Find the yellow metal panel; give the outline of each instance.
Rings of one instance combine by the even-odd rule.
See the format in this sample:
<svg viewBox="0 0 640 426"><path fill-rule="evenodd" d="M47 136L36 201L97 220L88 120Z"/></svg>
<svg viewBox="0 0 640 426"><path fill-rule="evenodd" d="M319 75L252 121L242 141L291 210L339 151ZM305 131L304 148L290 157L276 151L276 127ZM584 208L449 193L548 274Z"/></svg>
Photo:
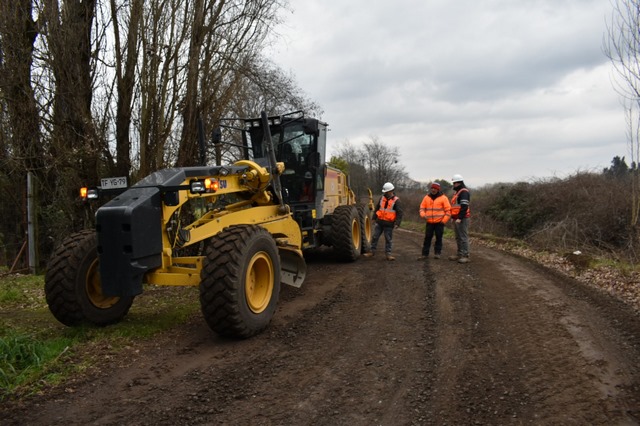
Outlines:
<svg viewBox="0 0 640 426"><path fill-rule="evenodd" d="M168 257L166 261L171 262L170 266L154 270L145 275L145 282L149 284L171 286L197 286L200 282L200 273L202 266L203 256L192 256L190 257L180 257L172 258Z"/></svg>
<svg viewBox="0 0 640 426"><path fill-rule="evenodd" d="M280 237L284 236L288 238L288 244L300 248L302 240L298 224L288 215L284 216L279 213L279 206L273 205L248 208L216 217L201 225L190 229L191 235L191 242L198 242L210 237L222 231L225 227L242 224L253 225L259 225L267 229L272 235L276 235Z"/></svg>
<svg viewBox="0 0 640 426"><path fill-rule="evenodd" d="M200 273L188 273L170 272L162 270L154 270L154 272L147 273L145 276L145 282L152 285L169 286L198 286L200 282Z"/></svg>
<svg viewBox="0 0 640 426"><path fill-rule="evenodd" d="M243 224L258 225L266 229L274 238L279 248L288 250L298 253L298 257L302 257L302 237L300 229L296 221L289 215L278 215L278 206L255 207L231 213L215 218L200 226L191 230L191 241L199 241L207 239L222 231L225 227ZM172 286L198 286L200 281L200 273L204 256L178 257L171 257L172 249L164 249L162 267L146 274L145 282L149 284Z"/></svg>

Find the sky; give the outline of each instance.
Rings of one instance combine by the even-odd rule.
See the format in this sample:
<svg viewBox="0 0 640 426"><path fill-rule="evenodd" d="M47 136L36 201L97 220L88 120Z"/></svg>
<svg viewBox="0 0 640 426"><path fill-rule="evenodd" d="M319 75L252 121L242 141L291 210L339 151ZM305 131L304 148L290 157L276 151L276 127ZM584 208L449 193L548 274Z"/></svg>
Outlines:
<svg viewBox="0 0 640 426"><path fill-rule="evenodd" d="M612 66L602 47L613 8L608 0L393 0L294 0L276 30L279 37L267 52L273 62L294 77L301 90L324 109L321 119L329 124L328 150L331 155L344 141L356 147L377 138L382 144L399 150L399 162L413 180L427 182L461 173L469 187L501 182L537 181L555 177L562 178L584 171L599 171L609 166L614 155L628 156L624 110L612 83Z"/></svg>

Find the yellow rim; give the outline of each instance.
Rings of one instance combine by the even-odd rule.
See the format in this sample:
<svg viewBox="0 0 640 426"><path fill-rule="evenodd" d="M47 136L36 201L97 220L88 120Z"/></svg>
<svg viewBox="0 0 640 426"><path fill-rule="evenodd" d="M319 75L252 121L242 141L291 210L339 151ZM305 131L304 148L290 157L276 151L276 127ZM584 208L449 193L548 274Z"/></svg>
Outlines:
<svg viewBox="0 0 640 426"><path fill-rule="evenodd" d="M364 230L363 230L365 237L366 240L369 241L371 240L372 232L372 222L368 215L365 216L364 225Z"/></svg>
<svg viewBox="0 0 640 426"><path fill-rule="evenodd" d="M352 220L352 237L353 245L356 249L360 249L361 239L361 230L357 219Z"/></svg>
<svg viewBox="0 0 640 426"><path fill-rule="evenodd" d="M107 297L103 295L102 290L101 282L99 274L98 262L96 259L90 266L87 272L86 279L86 289L87 295L91 303L98 308L102 309L106 309L111 307L117 303L120 297Z"/></svg>
<svg viewBox="0 0 640 426"><path fill-rule="evenodd" d="M272 295L274 284L274 269L272 261L266 252L258 252L252 258L247 269L245 284L245 293L248 306L251 311L257 314L263 312L269 304Z"/></svg>

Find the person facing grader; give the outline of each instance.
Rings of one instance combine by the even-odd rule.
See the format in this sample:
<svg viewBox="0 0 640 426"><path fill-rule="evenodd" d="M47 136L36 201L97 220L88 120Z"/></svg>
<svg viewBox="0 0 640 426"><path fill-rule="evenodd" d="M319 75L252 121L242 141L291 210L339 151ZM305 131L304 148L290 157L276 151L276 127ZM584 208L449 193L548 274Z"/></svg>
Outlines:
<svg viewBox="0 0 640 426"><path fill-rule="evenodd" d="M393 229L399 227L402 221L403 213L399 198L394 194L395 186L390 182L383 184L382 192L383 194L376 205L373 215L373 219L375 222L375 227L371 243L371 251L364 254L365 258L374 256L380 236L384 233L385 241L385 255L387 260L392 261L396 259L392 254Z"/></svg>

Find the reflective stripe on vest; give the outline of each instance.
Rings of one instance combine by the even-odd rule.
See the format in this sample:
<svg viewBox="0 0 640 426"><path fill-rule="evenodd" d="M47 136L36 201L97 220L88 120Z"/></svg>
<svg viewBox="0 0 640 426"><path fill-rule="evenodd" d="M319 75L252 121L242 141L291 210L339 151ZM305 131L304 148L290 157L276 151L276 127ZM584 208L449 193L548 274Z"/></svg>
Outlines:
<svg viewBox="0 0 640 426"><path fill-rule="evenodd" d="M395 203L398 198L397 196L393 196L391 199L387 199L384 195L379 202L380 206L376 213L378 219L391 222L394 222L396 218L396 212L393 208Z"/></svg>
<svg viewBox="0 0 640 426"><path fill-rule="evenodd" d="M452 218L458 218L459 213L460 211L461 205L457 203L457 200L459 193L464 191L468 192L468 188L463 188L456 192L455 192L451 200L451 214ZM465 217L470 217L470 209L468 205L467 209L467 213L466 211Z"/></svg>

